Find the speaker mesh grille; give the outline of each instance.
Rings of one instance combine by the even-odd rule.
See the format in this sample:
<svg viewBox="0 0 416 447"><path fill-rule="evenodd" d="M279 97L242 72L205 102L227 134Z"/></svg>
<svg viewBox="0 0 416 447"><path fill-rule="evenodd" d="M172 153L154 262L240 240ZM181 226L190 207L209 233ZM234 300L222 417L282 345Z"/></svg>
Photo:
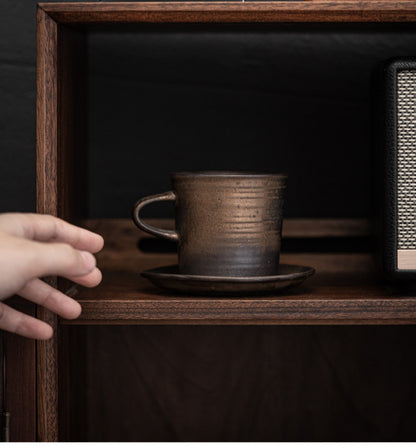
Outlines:
<svg viewBox="0 0 416 447"><path fill-rule="evenodd" d="M398 162L398 189L397 193L398 223L398 249L416 249L416 70L398 71L397 88L397 102Z"/></svg>

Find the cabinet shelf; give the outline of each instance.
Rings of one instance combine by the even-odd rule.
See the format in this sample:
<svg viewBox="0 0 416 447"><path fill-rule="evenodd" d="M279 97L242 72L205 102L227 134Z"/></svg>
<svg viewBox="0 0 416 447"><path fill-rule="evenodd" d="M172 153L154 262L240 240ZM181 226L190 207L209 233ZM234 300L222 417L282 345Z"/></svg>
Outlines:
<svg viewBox="0 0 416 447"><path fill-rule="evenodd" d="M176 263L175 254L143 253L137 248L144 235L128 220L107 219L86 221L86 226L102 234L110 243L97 258L104 273L102 285L94 289L71 288L68 292L78 299L83 308L82 316L76 321L61 321L65 324L283 324L407 324L416 322L416 300L409 291L405 293L382 281L378 276L370 253L282 253L282 262L295 264L310 265L316 268L317 272L300 286L275 296L233 297L211 297L183 296L159 289L140 276L139 272L145 269ZM331 237L339 236L359 237L368 233L368 225L365 221L349 220L293 220L285 222L284 236L294 238L315 238L321 234ZM173 224L167 221L155 223L169 228Z"/></svg>

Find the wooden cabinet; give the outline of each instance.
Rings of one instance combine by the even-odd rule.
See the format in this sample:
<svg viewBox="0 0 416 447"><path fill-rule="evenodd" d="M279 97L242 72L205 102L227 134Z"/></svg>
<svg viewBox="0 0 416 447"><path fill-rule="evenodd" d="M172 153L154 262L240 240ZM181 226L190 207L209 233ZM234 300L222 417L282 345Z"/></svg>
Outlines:
<svg viewBox="0 0 416 447"><path fill-rule="evenodd" d="M234 350L235 363L251 343L244 334L255 335L251 326L280 325L369 325L415 324L416 320L416 302L414 296L393 289L380 281L372 260L372 253L283 253L282 262L315 266L318 273L301 287L280 296L225 298L184 297L161 292L139 277L137 271L175 262L174 254L143 253L137 250L138 239L143 236L130 221L121 219L86 219L86 195L87 181L85 132L86 70L86 37L90 30L100 29L114 31L151 26L155 29L166 24L184 27L240 24L242 28L254 24L275 27L311 23L315 31L324 26L355 26L359 23L367 23L372 31L387 25L415 29L416 5L412 0L368 1L218 2L84 3L59 3L39 4L37 14L37 210L41 213L49 213L88 227L104 235L107 245L97 259L104 272L104 281L97 289L85 290L62 281L50 280L81 301L83 312L77 321L62 321L43 309L37 309L37 315L55 327L54 339L36 343L36 362L32 359L21 380L33 384L25 390L24 403L36 410L37 440L46 441L65 439L87 439L84 415L90 411L84 391L86 377L100 370L99 364L85 371L86 359L93 340L99 346L100 325L120 325L107 340L120 336L131 337L124 345L131 348L135 335L127 335L129 325L239 325L239 332L225 337L244 340ZM365 219L319 219L288 219L284 226L284 237L308 239L327 237L368 237L371 233L371 224ZM202 435L183 424L181 433L164 431L163 439L210 439ZM261 439L277 440L268 426L273 417L258 425ZM238 430L217 440L256 439L255 433L237 435ZM250 374L257 374L242 363L247 372L241 380L250 383ZM103 412L101 424L112 424L108 412ZM269 416L276 412L276 417L286 410L282 408L269 409ZM135 412L134 405L126 402L126 412ZM282 375L269 380L292 381ZM335 431L314 436L324 439ZM250 421L248 414L241 414L241 421ZM28 424L33 428L35 412ZM33 354L34 342L27 342ZM219 330L231 334L232 328ZM223 377L223 387L227 388L227 379ZM233 418L229 426L239 425ZM34 428L27 437L34 438ZM300 434L298 440L309 438ZM254 405L249 399L245 405ZM207 355L206 347L200 351ZM296 411L303 412L301 405Z"/></svg>

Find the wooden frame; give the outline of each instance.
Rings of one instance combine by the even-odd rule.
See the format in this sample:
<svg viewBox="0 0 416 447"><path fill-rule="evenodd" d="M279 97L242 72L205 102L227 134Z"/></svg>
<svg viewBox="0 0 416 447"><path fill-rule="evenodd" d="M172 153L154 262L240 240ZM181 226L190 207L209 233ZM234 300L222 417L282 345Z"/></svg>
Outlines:
<svg viewBox="0 0 416 447"><path fill-rule="evenodd" d="M369 0L365 1L249 2L171 2L129 3L55 3L39 4L37 14L37 211L76 221L84 216L79 199L82 195L69 180L75 176L82 178L83 143L82 132L83 120L81 115L74 112L83 110L83 67L85 45L84 32L89 25L101 25L155 23L230 23L327 22L332 23L351 22L416 22L416 3L412 0L391 1L387 0ZM322 299L299 297L287 301L278 299L214 301L207 308L206 301L199 299L177 301L177 308L165 307L166 299L150 300L143 295L140 300L113 300L111 305L96 306L97 301L87 294L83 296L84 313L80 323L147 323L181 324L188 323L222 324L365 323L416 323L416 305L413 297L395 297L386 295L378 299L366 296L359 287L352 298L340 296L336 299L330 294ZM37 379L37 441L57 441L59 437L58 422L59 405L58 354L58 320L52 313L38 308L37 315L55 328L54 339L44 342L37 342L37 371L28 371L29 381Z"/></svg>
<svg viewBox="0 0 416 447"><path fill-rule="evenodd" d="M108 3L94 4L88 3L74 4L40 4L39 7L44 11L56 22L62 24L123 23L208 23L221 22L226 23L273 22L396 22L413 21L416 8L415 4L410 0L393 1L377 0L358 1L354 0L344 1L314 1L305 2L299 1L283 1L278 3L270 2L243 2L230 1L220 2L160 2L138 3Z"/></svg>

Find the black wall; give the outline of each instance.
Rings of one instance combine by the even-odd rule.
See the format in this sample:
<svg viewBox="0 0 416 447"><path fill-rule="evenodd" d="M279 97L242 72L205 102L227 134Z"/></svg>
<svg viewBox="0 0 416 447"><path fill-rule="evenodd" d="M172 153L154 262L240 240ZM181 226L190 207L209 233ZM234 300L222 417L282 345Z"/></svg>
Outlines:
<svg viewBox="0 0 416 447"><path fill-rule="evenodd" d="M35 209L35 22L35 2L4 0L0 3L0 126L1 159L0 168L0 211L30 211Z"/></svg>
<svg viewBox="0 0 416 447"><path fill-rule="evenodd" d="M369 215L371 197L372 161L370 157L373 72L385 61L397 56L413 54L416 41L416 33L403 27L358 25L316 26L298 24L273 26L187 26L147 28L122 34L97 32L89 36L89 210L92 217L128 217L132 204L141 196L170 189L169 173L184 170L237 170L283 172L289 175L286 216L364 217ZM163 214L167 211L153 208L151 214Z"/></svg>

